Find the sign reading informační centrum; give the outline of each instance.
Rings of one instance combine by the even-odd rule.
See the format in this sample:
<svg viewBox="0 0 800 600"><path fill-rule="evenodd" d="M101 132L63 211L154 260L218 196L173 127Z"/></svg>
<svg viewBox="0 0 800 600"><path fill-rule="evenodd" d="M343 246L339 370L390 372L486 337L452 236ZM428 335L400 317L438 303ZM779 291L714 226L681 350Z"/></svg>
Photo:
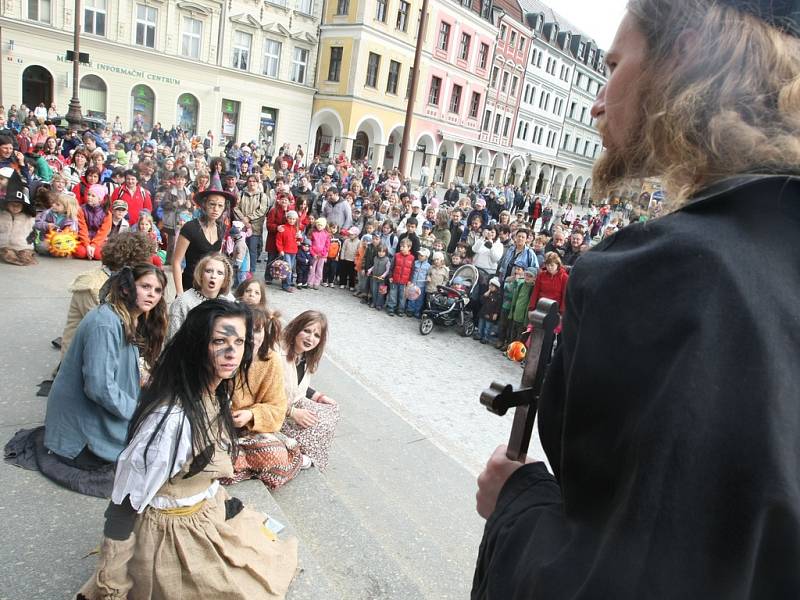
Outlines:
<svg viewBox="0 0 800 600"><path fill-rule="evenodd" d="M90 62L82 66L99 71L110 72L116 73L139 79L143 79L175 85L180 85L181 81L175 78L148 72L137 69L104 63ZM57 62L67 62L65 55L57 55Z"/></svg>

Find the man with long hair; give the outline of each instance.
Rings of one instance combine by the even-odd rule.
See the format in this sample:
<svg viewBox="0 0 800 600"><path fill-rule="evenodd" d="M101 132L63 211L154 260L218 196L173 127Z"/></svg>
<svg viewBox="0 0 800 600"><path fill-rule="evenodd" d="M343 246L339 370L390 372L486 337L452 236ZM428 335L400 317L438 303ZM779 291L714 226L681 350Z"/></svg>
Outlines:
<svg viewBox="0 0 800 600"><path fill-rule="evenodd" d="M800 317L800 266L791 245L800 229L800 2L767 0L632 0L606 58L611 76L592 107L607 149L595 167L595 188L606 194L639 177L660 177L667 194L666 216L616 232L580 259L571 274L559 347L550 366L539 406L539 432L553 475L543 462L529 459L524 466L506 459L504 446L496 450L478 480L478 512L488 519L474 578L472 599L800 598Z"/></svg>

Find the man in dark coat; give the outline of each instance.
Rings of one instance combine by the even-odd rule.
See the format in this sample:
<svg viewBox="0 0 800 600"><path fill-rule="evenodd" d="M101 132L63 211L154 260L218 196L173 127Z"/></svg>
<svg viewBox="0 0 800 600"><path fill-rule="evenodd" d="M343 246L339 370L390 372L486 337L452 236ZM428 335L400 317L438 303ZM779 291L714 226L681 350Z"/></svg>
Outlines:
<svg viewBox="0 0 800 600"><path fill-rule="evenodd" d="M540 437L553 474L537 459L523 466L506 459L504 446L496 450L479 479L478 512L488 518L471 591L473 600L701 598L725 599L800 598L800 258L786 246L800 231L800 151L795 149L799 106L775 101L783 87L800 78L796 58L800 28L793 5L769 0L747 4L685 0L632 0L607 59L612 74L592 109L608 150L595 167L594 181L600 190L626 177L661 176L677 210L666 216L622 229L582 256L571 272L561 339L547 376L538 414ZM745 131L752 136L746 146L732 142ZM669 140L653 135L655 130L672 132ZM659 113L663 121L638 118ZM701 111L702 118L688 118L692 111Z"/></svg>

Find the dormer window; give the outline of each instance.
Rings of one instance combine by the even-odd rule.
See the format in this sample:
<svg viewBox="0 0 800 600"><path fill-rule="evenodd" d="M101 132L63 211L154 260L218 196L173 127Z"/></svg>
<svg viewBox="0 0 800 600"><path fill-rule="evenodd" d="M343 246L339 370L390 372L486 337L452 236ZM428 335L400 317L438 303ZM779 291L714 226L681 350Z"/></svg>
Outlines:
<svg viewBox="0 0 800 600"><path fill-rule="evenodd" d="M585 43L581 42L579 45L577 58L578 57L579 59L583 59L585 51Z"/></svg>
<svg viewBox="0 0 800 600"><path fill-rule="evenodd" d="M562 49L566 49L569 48L571 37L569 33L565 33Z"/></svg>

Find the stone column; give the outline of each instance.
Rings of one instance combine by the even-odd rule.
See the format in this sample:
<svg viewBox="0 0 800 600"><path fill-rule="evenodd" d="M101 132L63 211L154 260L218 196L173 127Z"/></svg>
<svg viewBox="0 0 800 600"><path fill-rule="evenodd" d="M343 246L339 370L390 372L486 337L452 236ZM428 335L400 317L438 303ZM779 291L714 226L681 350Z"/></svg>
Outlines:
<svg viewBox="0 0 800 600"><path fill-rule="evenodd" d="M354 138L343 137L342 136L340 140L339 145L339 149L334 151L337 155L339 150L343 150L348 158L352 155L353 150Z"/></svg>
<svg viewBox="0 0 800 600"><path fill-rule="evenodd" d="M378 167L383 168L383 165L385 157L386 145L382 144L375 143L373 146L373 158L371 162L373 167Z"/></svg>
<svg viewBox="0 0 800 600"><path fill-rule="evenodd" d="M474 169L475 163L466 162L465 165L463 180L466 185L472 183L472 177Z"/></svg>
<svg viewBox="0 0 800 600"><path fill-rule="evenodd" d="M447 188L454 177L457 158L453 157L447 157L443 177L443 185Z"/></svg>

